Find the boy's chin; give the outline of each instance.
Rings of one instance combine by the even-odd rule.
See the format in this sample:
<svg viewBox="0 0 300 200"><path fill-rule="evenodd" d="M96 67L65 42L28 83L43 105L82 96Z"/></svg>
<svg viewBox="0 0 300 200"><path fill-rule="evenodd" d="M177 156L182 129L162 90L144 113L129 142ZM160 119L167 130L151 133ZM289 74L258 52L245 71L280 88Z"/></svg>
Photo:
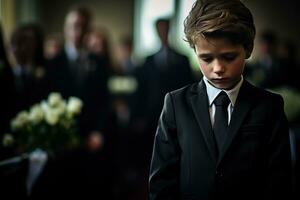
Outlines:
<svg viewBox="0 0 300 200"><path fill-rule="evenodd" d="M221 83L217 83L211 82L212 85L216 88L224 90L229 90L235 87L238 82L233 82Z"/></svg>

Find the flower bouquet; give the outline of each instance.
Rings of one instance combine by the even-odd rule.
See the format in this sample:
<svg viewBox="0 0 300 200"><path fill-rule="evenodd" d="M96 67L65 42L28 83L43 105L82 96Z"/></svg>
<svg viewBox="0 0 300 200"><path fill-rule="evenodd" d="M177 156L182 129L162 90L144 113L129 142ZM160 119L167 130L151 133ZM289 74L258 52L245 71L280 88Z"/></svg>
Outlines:
<svg viewBox="0 0 300 200"><path fill-rule="evenodd" d="M22 151L31 152L37 149L41 149L47 152L50 156L62 150L75 147L79 144L79 138L76 120L82 109L82 101L76 97L70 97L67 101L63 99L59 93L51 93L46 101L45 99L40 103L32 106L29 111L20 111L11 122L11 126L12 136L7 135L6 137L11 138L13 137L14 142L16 146L21 148Z"/></svg>

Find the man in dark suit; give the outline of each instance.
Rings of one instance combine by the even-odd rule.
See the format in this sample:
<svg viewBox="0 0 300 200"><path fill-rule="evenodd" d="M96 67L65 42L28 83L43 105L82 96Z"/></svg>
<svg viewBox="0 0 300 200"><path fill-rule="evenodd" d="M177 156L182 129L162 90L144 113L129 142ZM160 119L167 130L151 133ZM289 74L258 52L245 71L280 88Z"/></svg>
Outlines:
<svg viewBox="0 0 300 200"><path fill-rule="evenodd" d="M146 85L142 88L146 95L144 99L145 103L145 109L144 113L146 114L147 121L150 127L154 127L154 131L155 130L158 118L163 105L163 99L166 93L184 86L185 85L193 82L193 76L190 64L188 58L180 53L170 46L169 41L169 35L170 19L158 19L156 22L156 28L159 38L161 42L161 47L159 51L152 55L146 58L146 60L142 69L143 73L141 82L141 86Z"/></svg>
<svg viewBox="0 0 300 200"><path fill-rule="evenodd" d="M146 145L146 150L142 153L150 156L142 156L147 158L147 166L151 156L151 150L153 143L154 134L162 107L163 107L163 100L166 93L184 86L185 85L194 82L194 79L191 66L187 57L181 54L170 46L169 39L170 19L158 19L155 24L156 28L161 44L160 50L154 54L147 57L144 64L137 72L139 86L138 90L139 98L139 103L137 107L142 108L137 115L144 119L145 125L143 132L144 138Z"/></svg>
<svg viewBox="0 0 300 200"><path fill-rule="evenodd" d="M72 96L80 98L83 102L83 108L78 120L79 124L79 132L86 145L79 149L74 150L70 152L63 152L61 156L57 158L52 162L48 162L43 173L37 183L34 193L35 198L40 199L40 195L49 194L50 196L60 194L68 196L77 197L83 195L88 199L92 196L97 195L103 197L107 194L111 194L113 177L111 171L113 170L112 163L113 156L112 154L111 135L107 129L108 97L108 93L106 85L107 78L104 62L88 52L84 49L83 40L84 36L88 31L90 15L89 11L84 7L76 7L69 12L66 17L64 29L65 33L65 45L63 51L54 58L48 62L48 74L52 91L59 92L66 99ZM108 175L112 181L107 180Z"/></svg>
<svg viewBox="0 0 300 200"><path fill-rule="evenodd" d="M107 113L108 95L107 86L106 88L107 74L105 68L105 62L87 51L84 47L83 39L88 30L89 30L90 16L89 10L83 7L76 7L67 14L64 27L65 37L65 45L63 50L54 58L48 61L48 69L51 91L60 92L65 99L71 96L75 96L81 98L83 102L83 111L80 117L80 131L84 137L93 132L100 132L104 133L105 118Z"/></svg>
<svg viewBox="0 0 300 200"><path fill-rule="evenodd" d="M211 1L197 0L185 22L185 32L187 40L197 55L203 76L203 80L167 94L155 137L149 182L150 200L183 199L274 199L278 198L287 199L290 194L290 159L287 122L283 108L283 101L280 96L254 87L244 79L242 75L246 59L250 57L253 47L253 42L255 35L255 28L252 15L248 8L238 0L225 0Z"/></svg>

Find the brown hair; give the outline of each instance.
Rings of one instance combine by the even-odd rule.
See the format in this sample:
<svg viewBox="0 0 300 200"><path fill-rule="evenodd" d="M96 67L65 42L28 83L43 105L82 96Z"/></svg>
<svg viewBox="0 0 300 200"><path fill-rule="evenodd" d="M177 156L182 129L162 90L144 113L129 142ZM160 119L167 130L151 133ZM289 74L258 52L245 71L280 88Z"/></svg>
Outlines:
<svg viewBox="0 0 300 200"><path fill-rule="evenodd" d="M247 51L249 55L246 55L249 57L252 51L255 34L256 32L254 24L253 17L249 9L239 0L197 0L193 6L189 14L184 22L184 29L186 40L193 49L197 38L202 37L220 37L225 38L234 44L242 44Z"/></svg>

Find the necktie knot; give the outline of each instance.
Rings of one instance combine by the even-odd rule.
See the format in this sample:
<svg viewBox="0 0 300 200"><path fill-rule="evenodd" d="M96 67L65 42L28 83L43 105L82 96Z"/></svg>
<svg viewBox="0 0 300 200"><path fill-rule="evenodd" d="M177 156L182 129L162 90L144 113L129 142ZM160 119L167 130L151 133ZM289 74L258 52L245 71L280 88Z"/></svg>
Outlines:
<svg viewBox="0 0 300 200"><path fill-rule="evenodd" d="M223 91L221 92L220 92L218 96L215 98L214 102L215 106L217 106L228 107L228 106L230 102L230 100L227 94Z"/></svg>

